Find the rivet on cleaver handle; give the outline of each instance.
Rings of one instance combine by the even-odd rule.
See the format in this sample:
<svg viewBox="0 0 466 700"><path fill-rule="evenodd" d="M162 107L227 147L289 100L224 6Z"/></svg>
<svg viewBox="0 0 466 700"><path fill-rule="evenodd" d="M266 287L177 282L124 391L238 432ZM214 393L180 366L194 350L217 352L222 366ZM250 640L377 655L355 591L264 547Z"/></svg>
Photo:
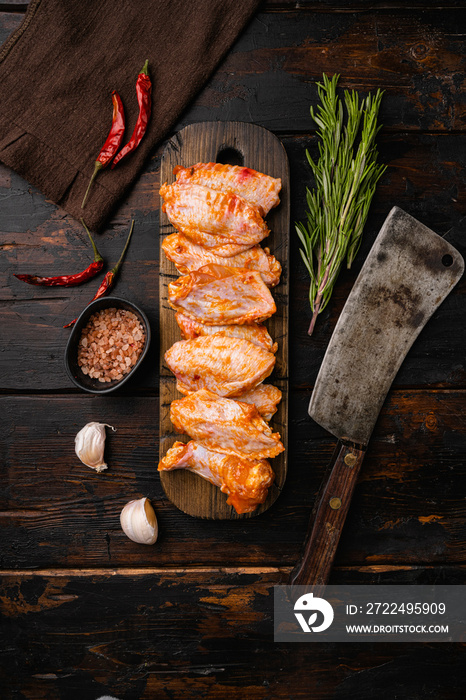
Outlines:
<svg viewBox="0 0 466 700"><path fill-rule="evenodd" d="M464 262L457 250L428 228L395 206L385 221L355 283L337 323L321 366L310 402L309 415L340 440L332 460L332 472L316 503L302 558L292 573L291 583L326 585L351 497L367 444L386 396L396 374L408 351L426 323L460 279L464 270Z"/></svg>

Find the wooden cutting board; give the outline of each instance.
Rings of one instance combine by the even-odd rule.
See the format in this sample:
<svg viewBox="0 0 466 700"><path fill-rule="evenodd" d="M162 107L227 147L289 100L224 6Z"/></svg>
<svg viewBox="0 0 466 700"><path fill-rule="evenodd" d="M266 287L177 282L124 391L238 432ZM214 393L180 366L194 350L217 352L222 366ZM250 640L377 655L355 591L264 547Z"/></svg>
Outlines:
<svg viewBox="0 0 466 700"><path fill-rule="evenodd" d="M187 126L173 137L166 146L161 163L161 184L174 182L173 168L177 165L187 167L199 162L220 162L249 167L282 180L279 206L269 212L266 218L271 234L261 242L263 247L268 247L281 263L283 270L280 284L272 290L278 311L266 322L269 332L279 346L274 371L266 381L279 387L283 393L283 398L270 424L273 430L280 433L283 443L287 447L288 383L288 352L289 202L289 170L287 157L282 144L271 132L257 125L239 122L204 122ZM287 466L287 450L270 461L276 477L265 502L251 514L239 515L226 502L227 496L209 482L186 470L163 471L159 473L166 495L179 509L193 516L214 519L235 519L255 516L267 510L276 500L285 481ZM176 433L169 416L171 401L183 397L176 389L176 380L164 362L164 352L181 338L174 312L167 303L168 284L180 274L160 249L160 458L164 455L176 440L187 442L190 438ZM162 200L160 210L160 245L165 237L175 231L162 209Z"/></svg>

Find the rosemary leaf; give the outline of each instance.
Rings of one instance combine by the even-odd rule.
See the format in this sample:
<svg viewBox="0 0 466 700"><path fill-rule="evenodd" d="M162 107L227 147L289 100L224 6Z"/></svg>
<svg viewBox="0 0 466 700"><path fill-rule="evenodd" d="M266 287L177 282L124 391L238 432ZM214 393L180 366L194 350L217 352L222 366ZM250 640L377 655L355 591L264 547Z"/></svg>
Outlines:
<svg viewBox="0 0 466 700"><path fill-rule="evenodd" d="M311 106L310 113L318 127L317 135L320 139L318 146L319 156L316 162L306 149L306 156L315 180L315 188L306 192L306 223L298 222L295 227L302 245L300 252L311 279L309 294L312 318L308 333L312 334L318 314L324 310L331 296L338 274L345 260L349 269L359 249L363 230L377 182L387 167L376 164L378 155L375 140L381 126L376 124L383 92L379 91L361 100L357 92L345 90L344 95L344 105L336 93L339 74L330 79L324 74L322 83L317 83L320 102L315 112Z"/></svg>

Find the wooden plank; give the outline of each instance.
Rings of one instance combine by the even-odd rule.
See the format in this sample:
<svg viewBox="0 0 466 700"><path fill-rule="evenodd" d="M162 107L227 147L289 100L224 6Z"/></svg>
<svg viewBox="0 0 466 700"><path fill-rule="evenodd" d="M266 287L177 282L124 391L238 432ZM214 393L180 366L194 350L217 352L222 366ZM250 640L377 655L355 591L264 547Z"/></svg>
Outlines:
<svg viewBox="0 0 466 700"><path fill-rule="evenodd" d="M257 13L207 84L175 126L176 131L190 123L208 120L245 120L257 123L275 132L306 131L315 129L308 108L317 104L316 81L321 79L323 71L328 74L342 73L341 86L366 91L379 88L386 89L382 110L382 120L387 130L449 131L465 129L466 108L461 97L464 87L464 64L463 9L460 5L442 12L435 8L414 12L409 8L396 10L368 11L365 7L358 11L348 5L343 12L335 13L332 8L295 8L291 11L273 11ZM0 40L5 39L21 21L21 15L7 13L0 16Z"/></svg>
<svg viewBox="0 0 466 700"><path fill-rule="evenodd" d="M14 172L0 165L0 194L5 198L0 215L2 258L0 278L2 341L2 360L0 368L0 387L39 390L69 390L73 387L66 375L63 358L70 331L62 326L80 313L94 295L103 277L103 273L89 282L74 288L46 288L27 285L14 278L13 274L20 271L35 272L46 275L67 274L85 269L92 259L92 252L82 225L53 205ZM158 195L154 193L154 179L159 176L149 168L138 181L136 202L133 193L102 236L96 236L96 243L106 262L105 271L109 270L118 260L128 233L130 219L135 218L134 234L114 290L116 295L131 300L144 310L153 329L157 328L158 312L157 306L158 292L157 270L158 250L154 250L154 230L157 224ZM155 339L140 370L125 390L156 388L158 384L158 347ZM153 167L157 166L158 160L154 158Z"/></svg>
<svg viewBox="0 0 466 700"><path fill-rule="evenodd" d="M465 129L466 108L461 97L464 87L463 61L466 49L463 34L463 8L440 11L434 8L416 12L409 9L336 13L303 8L292 12L260 12L252 20L209 82L177 124L176 130L194 121L235 119L247 119L277 132L308 132L315 129L308 109L318 103L316 83L323 75L341 74L340 86L365 92L379 88L385 90L382 106L381 120L386 130L443 131Z"/></svg>
<svg viewBox="0 0 466 700"><path fill-rule="evenodd" d="M62 391L72 389L64 370L63 359L68 333L61 326L79 312L93 295L100 279L73 289L32 287L13 278L13 273L30 272L57 274L85 268L90 260L90 250L81 225L55 207L16 174L0 165L0 243L2 251L0 262L0 322L2 330L2 347L0 371L0 390ZM307 336L310 314L308 299L308 275L300 258L297 235L291 230L290 323L291 382L299 387L312 386L333 328L360 267L391 206L397 204L442 235L460 220L466 207L466 174L462 164L462 154L466 148L466 137L455 135L380 134L380 160L390 165L389 169L379 184L363 239L363 245L351 271L342 270L328 308L320 315L313 338ZM148 315L155 338L148 359L125 391L158 391L158 350L155 332L158 326L158 247L154 245L154 234L158 226L160 149L105 232L97 238L97 243L110 267L118 259L130 219L135 218L135 234L115 290L117 294L140 305ZM463 282L455 290L431 320L408 355L395 381L396 386L466 386L464 347L466 340L466 310ZM291 165L291 222L305 219L305 189L313 183L305 155L306 147L314 154L318 145L311 136L287 136L283 140ZM458 236L457 244L466 239L464 234Z"/></svg>
<svg viewBox="0 0 466 700"><path fill-rule="evenodd" d="M0 4L0 48L5 43L8 38L20 25L24 17L24 13L20 12L18 7L12 7L10 12L4 12Z"/></svg>
<svg viewBox="0 0 466 700"><path fill-rule="evenodd" d="M392 10L407 9L406 3L399 0L359 0L355 2L351 0L299 0L264 0L261 6L262 11L291 11L310 10L322 12L323 8L334 13L343 12L353 12L361 10ZM4 0L0 5L0 12L25 12L31 0ZM436 11L463 7L463 0L446 0L436 3ZM425 0L410 0L408 9L420 8L425 10Z"/></svg>
<svg viewBox="0 0 466 700"><path fill-rule="evenodd" d="M220 578L234 582L242 577L260 577L275 585L285 585L292 570L291 566L233 566L207 567L188 566L180 568L172 567L157 567L72 568L28 569L0 569L0 588L6 581L13 580L42 578L51 579L83 579L87 581L117 577L140 580L144 577L152 576L158 580L163 579L162 584L168 584L181 576L185 582L200 583L208 580L212 583ZM333 585L370 585L375 584L388 585L401 584L412 585L416 584L430 585L438 583L440 571L445 585L462 585L466 575L466 565L440 565L378 564L343 566L334 567Z"/></svg>
<svg viewBox="0 0 466 700"><path fill-rule="evenodd" d="M212 570L122 575L116 571L84 577L65 572L59 575L0 576L2 668L1 686L5 697L46 698L96 697L105 694L142 700L183 700L187 698L271 700L347 698L391 700L395 697L415 699L437 698L457 700L464 673L464 650L461 644L380 643L376 644L281 644L272 642L273 585L284 580L283 571L224 571ZM436 582L436 574L444 581L461 580L465 568L408 571L401 569L369 575L373 582L385 583ZM365 581L364 572L346 571L341 582L351 583Z"/></svg>
<svg viewBox="0 0 466 700"><path fill-rule="evenodd" d="M290 392L290 470L280 498L268 512L253 520L216 522L192 518L182 513L165 498L156 469L158 454L158 398L122 396L11 396L0 399L2 417L0 441L0 497L3 568L92 567L232 566L293 566L299 556L313 501L336 441L307 416L309 391ZM355 493L337 555L336 566L363 564L450 564L463 562L466 533L462 484L465 477L466 438L464 408L465 391L392 391L377 423ZM159 520L160 538L152 548L129 541L120 529L119 514L126 501L144 496L151 498ZM79 462L74 452L74 436L83 425L94 419L117 427L117 433L108 432L106 451L108 470L99 475Z"/></svg>
<svg viewBox="0 0 466 700"><path fill-rule="evenodd" d="M278 344L275 367L269 381L282 390L282 400L271 422L272 429L280 434L286 451L272 461L275 479L265 502L252 513L239 516L234 509L226 504L226 497L212 484L184 470L161 472L160 477L165 493L178 508L192 516L217 519L243 519L263 513L274 503L285 483L287 466L288 378L289 232L289 207L290 195L288 162L283 146L276 136L259 126L240 122L206 122L187 127L168 142L161 162L161 183L174 181L173 169L177 165L188 167L199 162L228 162L242 165L281 179L280 204L269 212L266 220L271 233L263 243L282 264L281 283L272 290L278 311L266 322L269 333ZM168 415L172 400L181 398L172 374L164 362L164 353L181 338L174 311L168 305L168 285L179 273L160 248L160 402L160 455L161 459L178 438ZM166 236L175 231L166 214L160 212L160 246Z"/></svg>
<svg viewBox="0 0 466 700"><path fill-rule="evenodd" d="M262 4L262 9L275 10L285 9L290 10L311 9L315 11L322 11L323 6L328 11L337 12L341 11L346 12L363 9L367 10L376 9L406 9L406 3L400 2L400 0L359 0L356 3L351 0L299 0L265 0ZM4 12L19 11L25 11L31 0L4 0L0 5L0 11ZM436 3L436 10L456 8L463 6L463 0L446 0ZM425 0L410 0L408 8L413 9L417 7L425 9Z"/></svg>

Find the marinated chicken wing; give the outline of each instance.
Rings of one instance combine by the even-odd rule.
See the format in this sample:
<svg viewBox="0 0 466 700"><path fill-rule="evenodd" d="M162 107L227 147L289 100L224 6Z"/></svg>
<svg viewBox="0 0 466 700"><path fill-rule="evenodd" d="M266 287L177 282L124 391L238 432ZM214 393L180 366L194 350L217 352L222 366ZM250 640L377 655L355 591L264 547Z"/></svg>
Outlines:
<svg viewBox="0 0 466 700"><path fill-rule="evenodd" d="M187 316L180 312L176 312L175 317L181 332L183 339L193 339L200 336L218 334L232 337L243 338L268 351L274 353L278 350L278 345L272 338L264 325L256 324L255 323L242 325L222 325L208 326Z"/></svg>
<svg viewBox="0 0 466 700"><path fill-rule="evenodd" d="M254 405L265 421L270 421L272 417L276 412L278 403L281 401L282 393L278 388L272 385L261 383L253 389L236 397L236 400Z"/></svg>
<svg viewBox="0 0 466 700"><path fill-rule="evenodd" d="M274 433L262 418L254 405L218 396L204 388L170 404L170 418L176 429L186 433L194 440L210 450L247 459L261 459L275 457L285 449L278 433Z"/></svg>
<svg viewBox="0 0 466 700"><path fill-rule="evenodd" d="M163 209L176 229L196 242L217 252L221 255L233 255L258 243L270 233L258 209L239 196L231 192L220 192L198 185L180 185L175 183L171 185L164 184L159 192L164 199ZM227 245L234 247L220 252L221 247ZM234 250L235 245L241 249Z"/></svg>
<svg viewBox="0 0 466 700"><path fill-rule="evenodd" d="M184 340L174 343L165 354L165 361L177 379L177 388L181 393L186 394L205 388L221 396L237 396L254 388L272 373L275 362L275 356L247 340L216 334L203 336L190 340Z"/></svg>
<svg viewBox="0 0 466 700"><path fill-rule="evenodd" d="M220 488L222 492L228 495L227 503L233 506L238 514L250 512L266 500L268 489L274 480L274 475L269 463L265 460L246 460L236 457L209 450L196 442L191 441L187 444L176 442L160 462L158 467L159 471L178 469L187 469L197 474Z"/></svg>
<svg viewBox="0 0 466 700"><path fill-rule="evenodd" d="M251 246L245 243L234 242L222 236L217 236L203 232L198 229L184 229L180 234L192 241L196 245L203 248L212 254L221 259L221 264L228 264L229 257L233 257L247 251Z"/></svg>
<svg viewBox="0 0 466 700"><path fill-rule="evenodd" d="M260 322L271 316L277 310L271 294L258 272L210 264L177 279L168 285L168 299L171 307L207 325L224 325Z"/></svg>
<svg viewBox="0 0 466 700"><path fill-rule="evenodd" d="M256 207L260 207L265 217L270 209L278 205L280 200L278 194L281 188L281 179L271 177L250 168L210 162L212 163L198 163L188 168L176 166L173 171L179 184L194 184L206 186L214 190L234 192Z"/></svg>
<svg viewBox="0 0 466 700"><path fill-rule="evenodd" d="M258 270L267 286L272 287L279 283L281 272L281 266L278 260L270 253L269 249L256 245L241 253L231 256L226 261L224 256L217 255L203 246L195 243L190 239L177 232L166 237L163 242L162 247L168 259L172 261L181 275L197 270L205 265L212 263L245 269Z"/></svg>

